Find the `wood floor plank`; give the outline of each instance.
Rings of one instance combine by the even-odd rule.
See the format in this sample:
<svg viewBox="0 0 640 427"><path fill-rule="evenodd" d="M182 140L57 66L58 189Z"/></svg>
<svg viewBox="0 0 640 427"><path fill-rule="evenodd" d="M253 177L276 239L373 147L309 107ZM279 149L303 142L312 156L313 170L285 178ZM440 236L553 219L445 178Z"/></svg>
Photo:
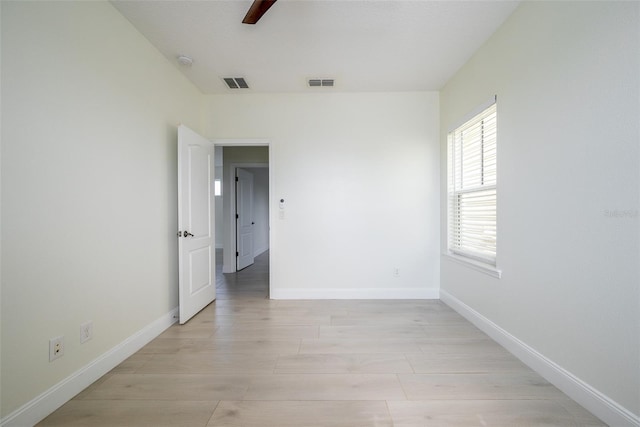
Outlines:
<svg viewBox="0 0 640 427"><path fill-rule="evenodd" d="M427 354L442 355L448 355L451 357L471 357L475 356L486 357L506 357L510 355L508 351L494 341L489 339L428 339L421 339L415 340L422 352Z"/></svg>
<svg viewBox="0 0 640 427"><path fill-rule="evenodd" d="M345 326L329 326L323 325L319 327L319 334L318 338L326 338L331 339L335 338L348 340L353 339L368 339L391 338L427 339L428 336L422 326L378 326L367 325Z"/></svg>
<svg viewBox="0 0 640 427"><path fill-rule="evenodd" d="M171 353L177 353L182 349L194 345L195 341L193 338L165 338L159 337L153 340L139 351L138 354Z"/></svg>
<svg viewBox="0 0 640 427"><path fill-rule="evenodd" d="M250 382L250 375L210 374L113 374L89 393L83 396L83 399L96 400L188 400L192 401L239 400L243 399Z"/></svg>
<svg viewBox="0 0 640 427"><path fill-rule="evenodd" d="M269 376L258 376L254 377L245 395L244 400L280 400L284 401L295 400L303 401L308 400L391 400L405 399L405 395L396 375L385 374L280 374Z"/></svg>
<svg viewBox="0 0 640 427"><path fill-rule="evenodd" d="M430 324L430 321L425 314L403 315L401 313L382 315L378 315L363 313L356 314L350 314L346 316L341 315L331 316L331 326L401 326L426 326Z"/></svg>
<svg viewBox="0 0 640 427"><path fill-rule="evenodd" d="M248 340L259 339L272 340L291 339L314 338L318 338L319 332L319 325L266 325L261 322L257 322L256 324L252 325L243 324L239 325L222 326L216 330L214 338L220 337L221 338L241 340L245 339Z"/></svg>
<svg viewBox="0 0 640 427"><path fill-rule="evenodd" d="M498 399L519 399L523 400L536 399L562 399L567 397L556 388L534 372L492 372L490 373L466 374L398 374L399 379L406 393L408 400L420 400L439 399L450 400L454 399L469 400Z"/></svg>
<svg viewBox="0 0 640 427"><path fill-rule="evenodd" d="M128 358L110 372L111 374L118 373L135 373L153 358L153 353L142 353L138 352Z"/></svg>
<svg viewBox="0 0 640 427"><path fill-rule="evenodd" d="M252 427L363 427L369 426L386 427L393 426L385 401L334 401L222 401L217 407L207 427L235 426Z"/></svg>
<svg viewBox="0 0 640 427"><path fill-rule="evenodd" d="M384 373L388 374L399 373L414 373L413 369L406 357L402 354L304 354L279 357L274 372L275 374L286 373L314 374L325 373Z"/></svg>
<svg viewBox="0 0 640 427"><path fill-rule="evenodd" d="M156 401L124 400L72 400L37 425L41 427L121 427L143 426L164 427L205 427L211 417L218 401Z"/></svg>
<svg viewBox="0 0 640 427"><path fill-rule="evenodd" d="M431 339L446 340L451 339L455 340L462 339L469 339L473 340L480 339L490 339L486 334L472 324L463 322L464 323L438 324L431 324L422 327L423 330L426 336Z"/></svg>
<svg viewBox="0 0 640 427"><path fill-rule="evenodd" d="M217 327L212 324L204 323L192 324L188 323L185 325L174 325L162 333L159 338L163 339L168 338L180 338L187 339L191 338L196 339L205 339L209 338L214 334Z"/></svg>
<svg viewBox="0 0 640 427"><path fill-rule="evenodd" d="M398 338L360 339L344 339L336 338L330 339L320 338L318 339L303 339L300 348L300 354L312 354L377 353L409 353L420 352L420 347L415 340Z"/></svg>
<svg viewBox="0 0 640 427"><path fill-rule="evenodd" d="M413 353L405 355L416 374L438 374L455 373L459 374L472 373L511 372L531 372L533 371L516 358L509 354L497 354L483 355L463 354L453 355L449 353Z"/></svg>
<svg viewBox="0 0 640 427"><path fill-rule="evenodd" d="M272 354L236 353L180 352L175 354L156 354L146 363L138 368L134 373L143 374L178 374L183 373L187 374L202 373L206 374L223 373L272 373L278 360L278 354Z"/></svg>
<svg viewBox="0 0 640 427"><path fill-rule="evenodd" d="M179 353L203 353L216 354L225 353L248 354L298 354L301 343L300 339L234 339L223 339L219 337L214 337L208 340L200 340L194 341L179 350Z"/></svg>
<svg viewBox="0 0 640 427"><path fill-rule="evenodd" d="M504 427L522 426L533 427L562 427L601 426L605 425L593 417L587 421L575 417L556 401L549 400L422 400L420 401L389 401L388 405L394 427L466 427L481 426Z"/></svg>

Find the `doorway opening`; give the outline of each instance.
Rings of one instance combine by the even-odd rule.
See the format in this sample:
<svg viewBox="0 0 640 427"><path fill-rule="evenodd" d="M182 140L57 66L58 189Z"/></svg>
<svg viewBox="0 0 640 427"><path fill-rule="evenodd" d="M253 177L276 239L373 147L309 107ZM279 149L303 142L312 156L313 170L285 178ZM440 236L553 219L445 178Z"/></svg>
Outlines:
<svg viewBox="0 0 640 427"><path fill-rule="evenodd" d="M270 289L270 260L269 253L271 238L270 233L272 184L269 151L269 140L214 140L216 155L215 180L220 183L221 192L216 197L216 224L216 268L219 285L228 287L231 282L236 283L239 277L249 275L252 270L260 270L260 276L266 279Z"/></svg>

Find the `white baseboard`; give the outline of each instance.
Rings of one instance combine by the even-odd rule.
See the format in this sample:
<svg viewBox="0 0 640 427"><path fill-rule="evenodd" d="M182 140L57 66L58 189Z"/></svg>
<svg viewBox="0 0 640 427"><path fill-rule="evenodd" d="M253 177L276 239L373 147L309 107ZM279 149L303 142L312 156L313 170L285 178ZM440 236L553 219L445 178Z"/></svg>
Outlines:
<svg viewBox="0 0 640 427"><path fill-rule="evenodd" d="M270 299L280 299L284 300L289 299L391 299L439 299L439 289L435 288L352 288L348 289L336 288L323 288L301 289L294 288L276 289L271 288L270 293Z"/></svg>
<svg viewBox="0 0 640 427"><path fill-rule="evenodd" d="M447 292L440 289L440 299L492 338L559 389L610 426L623 427L640 427L640 417L627 409L535 350Z"/></svg>
<svg viewBox="0 0 640 427"><path fill-rule="evenodd" d="M266 247L264 247L254 250L254 257L257 257L266 251L270 249L269 248L267 245Z"/></svg>
<svg viewBox="0 0 640 427"><path fill-rule="evenodd" d="M33 426L71 399L76 395L122 362L143 347L177 321L178 308L175 308L139 331L60 382L25 404L7 416L0 421L0 427L18 427Z"/></svg>

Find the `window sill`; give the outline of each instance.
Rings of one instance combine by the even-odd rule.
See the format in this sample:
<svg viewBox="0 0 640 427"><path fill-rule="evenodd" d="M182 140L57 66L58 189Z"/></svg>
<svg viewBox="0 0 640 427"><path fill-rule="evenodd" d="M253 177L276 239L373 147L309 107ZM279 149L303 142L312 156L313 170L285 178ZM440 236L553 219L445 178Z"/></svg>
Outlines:
<svg viewBox="0 0 640 427"><path fill-rule="evenodd" d="M457 255L453 254L442 254L442 257L451 261L496 278L501 278L502 271L494 266Z"/></svg>

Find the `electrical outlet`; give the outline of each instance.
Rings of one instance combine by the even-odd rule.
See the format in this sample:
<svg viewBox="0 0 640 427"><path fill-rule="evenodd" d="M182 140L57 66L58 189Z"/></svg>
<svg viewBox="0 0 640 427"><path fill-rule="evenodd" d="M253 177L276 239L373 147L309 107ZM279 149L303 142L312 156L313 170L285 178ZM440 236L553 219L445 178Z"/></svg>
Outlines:
<svg viewBox="0 0 640 427"><path fill-rule="evenodd" d="M393 276L395 277L399 277L400 275L400 269L398 267L394 267L393 272Z"/></svg>
<svg viewBox="0 0 640 427"><path fill-rule="evenodd" d="M51 362L63 356L64 354L64 339L63 335L58 337L52 338L49 341L49 361Z"/></svg>
<svg viewBox="0 0 640 427"><path fill-rule="evenodd" d="M93 338L93 323L92 321L88 321L82 324L81 323L80 332L80 344L84 343Z"/></svg>

